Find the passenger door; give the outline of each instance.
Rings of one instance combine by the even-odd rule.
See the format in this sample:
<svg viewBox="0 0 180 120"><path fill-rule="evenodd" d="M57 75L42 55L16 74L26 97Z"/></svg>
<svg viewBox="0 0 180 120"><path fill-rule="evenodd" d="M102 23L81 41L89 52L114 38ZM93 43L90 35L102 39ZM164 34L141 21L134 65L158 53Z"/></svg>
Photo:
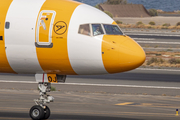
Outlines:
<svg viewBox="0 0 180 120"><path fill-rule="evenodd" d="M36 47L42 47L51 48L53 47L52 38L53 25L56 14L56 12L51 10L44 10L40 12L38 19L36 30Z"/></svg>

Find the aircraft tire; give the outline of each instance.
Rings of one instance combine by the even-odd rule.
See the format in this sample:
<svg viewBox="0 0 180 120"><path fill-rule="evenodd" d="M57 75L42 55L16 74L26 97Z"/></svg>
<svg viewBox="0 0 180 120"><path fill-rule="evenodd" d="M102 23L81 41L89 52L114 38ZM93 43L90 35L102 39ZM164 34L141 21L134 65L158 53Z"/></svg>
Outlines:
<svg viewBox="0 0 180 120"><path fill-rule="evenodd" d="M44 111L45 111L44 115L44 119L48 119L49 118L51 113L49 107L47 105L46 108Z"/></svg>
<svg viewBox="0 0 180 120"><path fill-rule="evenodd" d="M44 110L41 106L37 105L36 105L32 107L29 112L30 117L34 120L39 120L43 119L43 118L45 114L44 115Z"/></svg>

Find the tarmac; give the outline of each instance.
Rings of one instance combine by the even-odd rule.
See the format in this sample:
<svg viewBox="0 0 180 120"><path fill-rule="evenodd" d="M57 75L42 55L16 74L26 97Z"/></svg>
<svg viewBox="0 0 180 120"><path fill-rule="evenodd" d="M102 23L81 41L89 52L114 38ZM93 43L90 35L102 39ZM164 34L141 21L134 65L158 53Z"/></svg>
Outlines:
<svg viewBox="0 0 180 120"><path fill-rule="evenodd" d="M176 52L180 52L180 33L178 32L173 33L169 30L163 30L159 31L155 30L150 30L149 32L143 31L138 31L138 29L122 29L122 30L125 34L129 36L142 46L145 51L163 51Z"/></svg>
<svg viewBox="0 0 180 120"><path fill-rule="evenodd" d="M180 86L179 75L180 70L168 70L148 69L140 68L129 72L110 75L82 76L68 76L66 83L56 84L51 85L56 88L56 91L50 93L55 99L54 103L49 104L51 111L51 115L50 120L108 120L172 120L178 120L180 116L176 116L176 109L180 109ZM1 74L0 77L0 120L30 120L28 113L30 108L34 105L33 99L39 98L39 93L37 89L37 83L36 83L33 75L19 75Z"/></svg>

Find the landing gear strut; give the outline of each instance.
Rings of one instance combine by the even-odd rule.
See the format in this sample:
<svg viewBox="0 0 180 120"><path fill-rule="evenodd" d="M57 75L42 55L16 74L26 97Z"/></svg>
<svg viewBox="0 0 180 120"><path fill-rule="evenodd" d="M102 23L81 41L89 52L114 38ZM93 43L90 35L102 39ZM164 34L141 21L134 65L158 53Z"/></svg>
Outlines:
<svg viewBox="0 0 180 120"><path fill-rule="evenodd" d="M50 109L45 104L49 103L54 101L54 98L52 96L46 95L48 94L46 93L51 91L51 83L42 83L42 82L38 84L38 87L40 91L40 98L38 99L33 100L35 101L36 105L31 108L29 112L30 117L34 120L48 119L50 116Z"/></svg>

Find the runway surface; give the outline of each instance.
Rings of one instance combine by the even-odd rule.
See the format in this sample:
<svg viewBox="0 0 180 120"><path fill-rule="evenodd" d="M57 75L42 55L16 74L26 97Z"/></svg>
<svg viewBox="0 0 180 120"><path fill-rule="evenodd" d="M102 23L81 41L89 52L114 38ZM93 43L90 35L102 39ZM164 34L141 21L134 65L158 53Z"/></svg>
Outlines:
<svg viewBox="0 0 180 120"><path fill-rule="evenodd" d="M171 120L171 119L175 120L180 118L180 116L176 116L176 109L180 109L180 70L163 70L157 69L153 70L140 68L130 72L111 75L95 76L68 76L66 83L58 84L52 84L52 86L56 88L57 91L49 93L55 98L55 102L48 105L51 109L52 113L50 120L118 120ZM30 120L28 113L30 108L34 105L33 100L34 99L38 98L37 83L36 83L33 75L18 75L0 74L0 120Z"/></svg>
<svg viewBox="0 0 180 120"><path fill-rule="evenodd" d="M124 33L132 38L143 47L145 51L167 51L180 52L180 35L179 33L163 32L157 32L153 31L149 32L144 32L130 31L132 32L128 31L124 31L126 32Z"/></svg>

